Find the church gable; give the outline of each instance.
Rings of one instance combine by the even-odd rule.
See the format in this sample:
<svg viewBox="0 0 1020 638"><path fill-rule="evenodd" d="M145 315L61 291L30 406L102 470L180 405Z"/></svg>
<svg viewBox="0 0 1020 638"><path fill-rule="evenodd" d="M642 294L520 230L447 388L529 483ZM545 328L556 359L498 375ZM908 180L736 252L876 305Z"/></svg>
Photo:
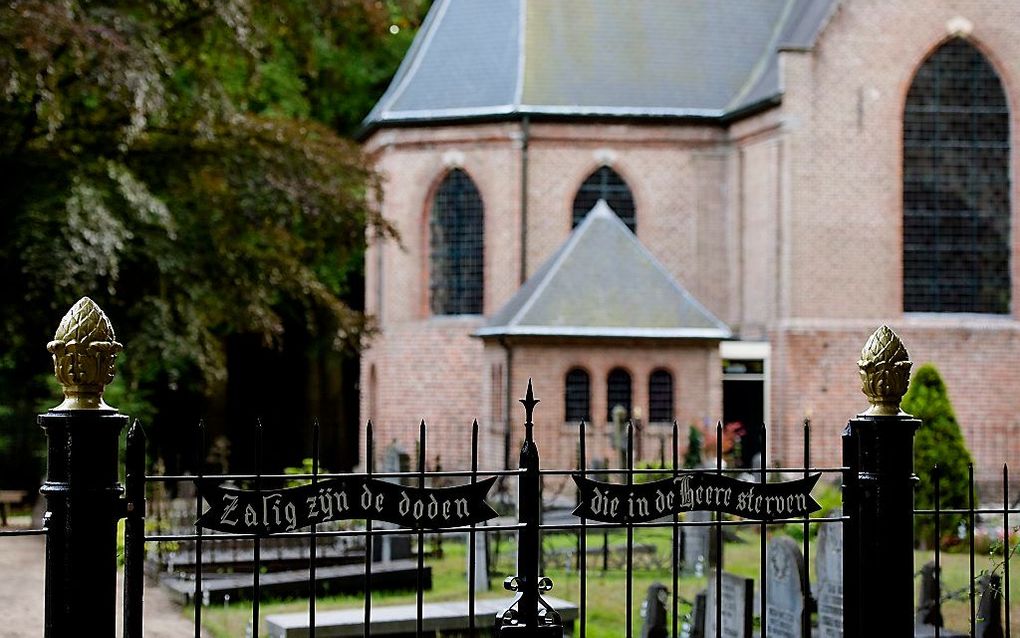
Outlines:
<svg viewBox="0 0 1020 638"><path fill-rule="evenodd" d="M667 338L725 339L730 336L730 329L706 309L668 273L608 206L600 200L566 242L475 335L484 337L515 335L576 337Z"/></svg>

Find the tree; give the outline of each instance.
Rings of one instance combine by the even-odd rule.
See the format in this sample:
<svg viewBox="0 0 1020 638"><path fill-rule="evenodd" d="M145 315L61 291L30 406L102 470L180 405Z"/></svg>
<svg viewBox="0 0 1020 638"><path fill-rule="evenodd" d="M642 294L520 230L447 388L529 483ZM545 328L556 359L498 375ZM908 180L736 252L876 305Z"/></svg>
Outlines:
<svg viewBox="0 0 1020 638"><path fill-rule="evenodd" d="M283 348L301 332L304 347L355 352L372 332L371 322L354 303L366 234L393 238L394 231L373 206L379 181L359 148L336 132L350 133L386 84L427 7L419 0L263 3L244 0L167 0L154 2L14 0L0 9L0 264L6 294L0 301L0 434L16 442L7 461L20 459L39 442L31 415L53 391L45 382L48 361L43 349L64 310L84 293L94 297L131 341L119 370L126 400L152 405L156 419L184 395L208 395L222 387L227 374L227 346L232 335L251 335L265 347Z"/></svg>
<svg viewBox="0 0 1020 638"><path fill-rule="evenodd" d="M684 468L700 468L702 461L704 442L704 436L700 429L693 424L689 427L688 440L688 445L683 454L682 464Z"/></svg>
<svg viewBox="0 0 1020 638"><path fill-rule="evenodd" d="M922 509L935 509L934 467L938 466L940 509L968 508L969 490L969 466L972 462L945 385L936 368L930 364L924 364L917 370L902 402L902 410L923 421L914 439L914 468L921 481L915 494L915 507ZM918 541L928 548L935 542L933 517L915 518ZM954 535L965 517L959 515L943 515L940 523L943 536Z"/></svg>

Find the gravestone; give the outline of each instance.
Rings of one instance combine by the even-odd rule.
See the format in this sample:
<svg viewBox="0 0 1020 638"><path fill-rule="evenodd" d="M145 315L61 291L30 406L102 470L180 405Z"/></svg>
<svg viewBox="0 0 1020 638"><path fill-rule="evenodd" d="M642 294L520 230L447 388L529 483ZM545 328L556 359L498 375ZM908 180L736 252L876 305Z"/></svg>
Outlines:
<svg viewBox="0 0 1020 638"><path fill-rule="evenodd" d="M843 524L830 523L819 526L816 563L817 587L816 591L818 618L818 638L842 638L843 616ZM832 511L831 518L841 517L842 513L840 509Z"/></svg>
<svg viewBox="0 0 1020 638"><path fill-rule="evenodd" d="M1002 605L1001 577L997 574L988 574L980 578L981 595L976 626L976 638L1003 638L1004 634L1001 609Z"/></svg>
<svg viewBox="0 0 1020 638"><path fill-rule="evenodd" d="M939 601L941 595L939 583L939 570L932 561L922 566L919 587L918 606L915 618L915 638L924 638L936 635L936 628L940 629L938 634L943 638L964 638L964 634L957 633L944 628L944 622Z"/></svg>
<svg viewBox="0 0 1020 638"><path fill-rule="evenodd" d="M668 638L668 618L666 606L669 598L668 588L657 582L649 586L641 612L643 620L642 629L640 634L641 638Z"/></svg>
<svg viewBox="0 0 1020 638"><path fill-rule="evenodd" d="M716 575L714 570L710 575L706 591L704 637L709 638L752 638L753 624L754 584L752 579L725 572L721 573L721 610L720 615L721 631L717 630Z"/></svg>
<svg viewBox="0 0 1020 638"><path fill-rule="evenodd" d="M474 542L475 552L474 570L472 571L471 559L470 552L466 552L466 567L469 578L473 578L476 591L481 592L489 591L488 556L488 536L484 531L484 527L480 527L475 534ZM465 536L467 543L471 543L471 536L468 532Z"/></svg>
<svg viewBox="0 0 1020 638"><path fill-rule="evenodd" d="M802 624L803 620L804 599L802 587L804 568L803 556L797 543L789 537L777 537L770 541L768 547L768 560L766 573L767 585L767 617L766 621L767 635L771 638L800 638L803 634Z"/></svg>
<svg viewBox="0 0 1020 638"><path fill-rule="evenodd" d="M407 559L411 557L411 538L406 536L385 535L376 539L373 554L374 560L386 562L397 560ZM380 467L380 471L384 473L406 472L410 470L410 456L395 439L383 451ZM398 526L389 523L381 522L377 526L384 528L394 528ZM406 479L400 479L388 478L389 481L407 484Z"/></svg>
<svg viewBox="0 0 1020 638"><path fill-rule="evenodd" d="M706 611L707 605L707 594L704 592L696 594L694 603L691 614L691 621L690 625L685 625L686 633L686 638L705 638Z"/></svg>
<svg viewBox="0 0 1020 638"><path fill-rule="evenodd" d="M704 573L707 567L715 563L717 552L713 551L715 543L715 531L711 526L703 525L687 526L682 527L683 543L683 572L701 577ZM686 513L686 522L708 522L712 520L713 512L703 511L692 511Z"/></svg>

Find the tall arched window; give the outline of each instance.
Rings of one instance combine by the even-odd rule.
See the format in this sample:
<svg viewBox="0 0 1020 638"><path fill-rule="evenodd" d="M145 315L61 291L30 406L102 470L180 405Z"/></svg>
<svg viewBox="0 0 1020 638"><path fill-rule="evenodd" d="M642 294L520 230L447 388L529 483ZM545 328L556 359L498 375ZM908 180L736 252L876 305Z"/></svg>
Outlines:
<svg viewBox="0 0 1020 638"><path fill-rule="evenodd" d="M613 409L619 405L625 407L627 418L631 415L632 407L631 376L627 371L621 368L615 368L609 372L607 379L607 420L612 421L613 417Z"/></svg>
<svg viewBox="0 0 1020 638"><path fill-rule="evenodd" d="M602 166L590 175L582 184L578 190L573 203L573 227L577 226L600 199L605 200L632 232L636 232L636 213L632 194L630 189L622 177L608 166Z"/></svg>
<svg viewBox="0 0 1020 638"><path fill-rule="evenodd" d="M919 68L909 91L904 112L903 215L903 292L905 312L951 312L1008 313L1010 305L1010 174L1009 110L1000 79L986 58L964 39L952 39L937 49Z"/></svg>
<svg viewBox="0 0 1020 638"><path fill-rule="evenodd" d="M664 369L656 369L649 377L649 413L648 417L650 422L668 422L674 419L674 394L673 377L670 372Z"/></svg>
<svg viewBox="0 0 1020 638"><path fill-rule="evenodd" d="M435 193L430 216L430 306L432 313L438 315L481 314L483 310L483 265L484 249L483 238L484 222L482 201L478 190L471 178L461 169L453 169L445 178Z"/></svg>
<svg viewBox="0 0 1020 638"><path fill-rule="evenodd" d="M582 420L590 421L590 381L589 374L581 368L573 368L567 373L565 381L565 421L570 422L578 422Z"/></svg>

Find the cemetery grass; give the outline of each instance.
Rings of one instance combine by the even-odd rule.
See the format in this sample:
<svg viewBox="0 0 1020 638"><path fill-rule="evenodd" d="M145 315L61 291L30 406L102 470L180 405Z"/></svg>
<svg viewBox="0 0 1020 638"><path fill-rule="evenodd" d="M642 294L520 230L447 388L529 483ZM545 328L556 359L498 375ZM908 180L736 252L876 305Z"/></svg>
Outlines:
<svg viewBox="0 0 1020 638"><path fill-rule="evenodd" d="M618 638L626 633L626 606L625 531L615 531L609 534L610 568L602 571L603 533L589 533L587 543L590 552L597 548L599 553L588 558L586 635L592 638ZM642 621L640 611L648 587L657 581L672 589L670 561L671 529L637 529L634 535L635 545L655 546L654 557L635 558L632 613L634 634L639 633ZM432 568L433 588L424 593L425 603L467 599L466 545L447 538L443 543L442 556L426 559ZM545 573L556 582L551 596L579 603L579 574L574 565L567 565L567 550L576 547L576 535L547 534L542 543L547 556ZM755 597L761 595L758 582L760 541L756 529L745 528L738 533L744 542L726 543L724 550L724 570L755 579ZM203 609L203 626L212 638L244 636L252 611L251 603L236 603L229 606L214 606ZM500 544L499 554L491 569L491 591L478 593L478 598L510 598L502 588L502 577L516 573L512 544L503 539ZM969 557L964 554L942 554L944 592L954 592L966 587L969 570ZM281 601L263 599L260 608L261 621L258 636L268 635L264 618L270 614L307 612L307 601L302 599ZM965 597L945 602L943 611L947 627L963 631L969 628L969 603ZM683 575L679 582L681 624L691 608L695 595L706 587L706 578ZM318 611L363 607L363 598L360 594L318 597ZM373 595L373 605L414 604L414 591L396 592L378 592ZM1011 569L1011 603L1014 610L1020 608L1020 560ZM914 561L917 568L932 559L932 553L918 551ZM976 571L993 567L989 557L979 555L976 560ZM1012 617L1013 633L1020 632L1020 611ZM817 543L812 543L812 554Z"/></svg>

